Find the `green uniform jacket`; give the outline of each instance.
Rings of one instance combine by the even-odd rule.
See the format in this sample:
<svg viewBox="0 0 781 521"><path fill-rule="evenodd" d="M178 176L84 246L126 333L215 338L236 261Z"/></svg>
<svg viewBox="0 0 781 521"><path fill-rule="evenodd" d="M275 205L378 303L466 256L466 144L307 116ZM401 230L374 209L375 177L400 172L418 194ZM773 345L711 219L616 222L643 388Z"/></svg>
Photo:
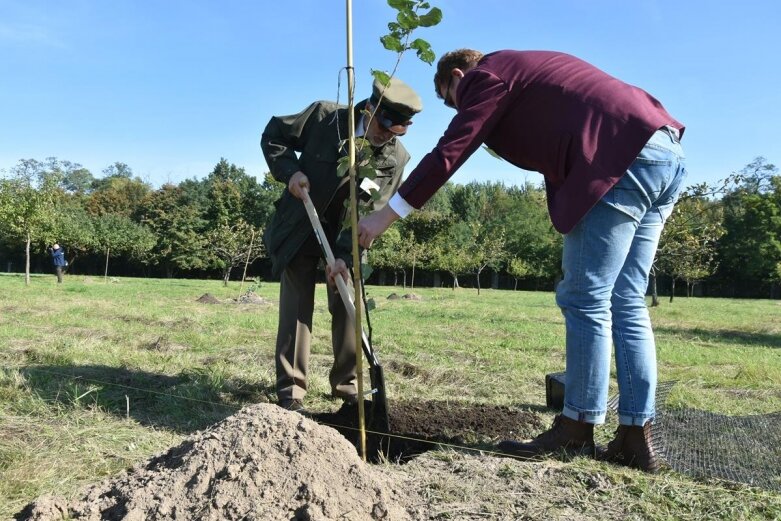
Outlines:
<svg viewBox="0 0 781 521"><path fill-rule="evenodd" d="M262 135L260 144L271 173L275 179L287 185L293 174L300 170L308 177L310 184L310 197L321 219L340 186L349 181L349 176L338 177L336 172L338 159L346 153L346 146L340 147L341 142L348 138L347 108L330 102L320 101L312 104L300 113L287 116L272 117ZM312 230L303 202L296 198L286 189L275 203L276 210L264 235L264 243L272 261L272 272L275 277L279 276L304 243ZM373 151L378 174L374 180L380 187L381 198L373 202L361 201L375 209L384 206L400 185L404 167L411 157L398 139L394 139ZM350 241L341 240L335 245L335 237L329 237L336 257L342 258L350 265ZM355 107L355 121L359 122L365 102L360 102Z"/></svg>

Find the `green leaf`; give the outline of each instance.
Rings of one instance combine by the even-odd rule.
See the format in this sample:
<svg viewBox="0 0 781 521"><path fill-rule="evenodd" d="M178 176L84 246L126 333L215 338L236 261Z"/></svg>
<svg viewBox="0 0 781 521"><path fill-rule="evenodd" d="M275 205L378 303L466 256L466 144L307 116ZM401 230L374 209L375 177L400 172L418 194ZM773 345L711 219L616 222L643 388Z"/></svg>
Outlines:
<svg viewBox="0 0 781 521"><path fill-rule="evenodd" d="M431 64L435 60L436 56L428 42L419 38L415 40L410 44L410 48L416 49L416 53L419 58L426 63Z"/></svg>
<svg viewBox="0 0 781 521"><path fill-rule="evenodd" d="M380 40L385 49L396 52L403 52L404 48L399 38L392 35L386 35L382 37L381 36Z"/></svg>
<svg viewBox="0 0 781 521"><path fill-rule="evenodd" d="M390 75L384 71L371 69L371 73L374 78L383 85L387 87L390 83Z"/></svg>
<svg viewBox="0 0 781 521"><path fill-rule="evenodd" d="M366 307L367 311L371 311L377 308L376 303L376 302L374 298L368 298L366 302ZM366 278L368 277L363 277Z"/></svg>
<svg viewBox="0 0 781 521"><path fill-rule="evenodd" d="M419 20L417 15L412 12L408 12L400 11L397 16L397 21L404 31L410 32L419 26Z"/></svg>
<svg viewBox="0 0 781 521"><path fill-rule="evenodd" d="M338 159L337 170L336 172L338 177L343 177L349 173L349 156L344 156Z"/></svg>
<svg viewBox="0 0 781 521"><path fill-rule="evenodd" d="M413 0L388 0L387 2L390 7L397 10L408 9L412 8L414 4Z"/></svg>
<svg viewBox="0 0 781 521"><path fill-rule="evenodd" d="M361 264L361 272L363 279L368 279L368 278L373 272L373 270L371 266L367 264Z"/></svg>
<svg viewBox="0 0 781 521"><path fill-rule="evenodd" d="M442 11L438 8L433 8L427 13L419 16L419 23L421 27L430 27L436 25L440 23L442 19Z"/></svg>
<svg viewBox="0 0 781 521"><path fill-rule="evenodd" d="M378 201L382 198L382 194L378 190L374 190L376 191L371 192L371 197L372 201Z"/></svg>
<svg viewBox="0 0 781 521"><path fill-rule="evenodd" d="M363 178L376 179L376 171L373 165L369 164L361 165L358 170L358 176Z"/></svg>

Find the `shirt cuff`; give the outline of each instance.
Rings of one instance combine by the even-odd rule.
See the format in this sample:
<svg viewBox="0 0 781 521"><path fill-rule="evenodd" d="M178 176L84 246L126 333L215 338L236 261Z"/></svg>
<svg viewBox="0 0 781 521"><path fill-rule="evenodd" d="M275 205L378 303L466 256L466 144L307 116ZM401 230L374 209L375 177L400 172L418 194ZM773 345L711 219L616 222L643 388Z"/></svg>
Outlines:
<svg viewBox="0 0 781 521"><path fill-rule="evenodd" d="M388 203L391 209L402 218L406 217L416 209L408 203L396 192L391 198Z"/></svg>

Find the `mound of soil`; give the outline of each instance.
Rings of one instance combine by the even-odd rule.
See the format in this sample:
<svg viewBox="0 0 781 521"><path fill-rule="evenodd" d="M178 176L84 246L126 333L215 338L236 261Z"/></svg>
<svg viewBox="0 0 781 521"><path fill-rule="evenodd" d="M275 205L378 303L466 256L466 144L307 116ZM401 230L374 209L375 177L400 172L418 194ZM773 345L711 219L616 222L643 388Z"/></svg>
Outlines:
<svg viewBox="0 0 781 521"><path fill-rule="evenodd" d="M43 497L28 506L15 517L22 520L86 519L93 520L197 519L204 520L266 520L275 519L321 521L337 519L350 520L386 520L409 519L404 503L412 499L399 496L388 477L363 463L352 446L334 430L323 426L299 414L285 411L274 405L260 404L247 407L212 427L191 437L183 443L118 477L88 488L78 500L69 502L62 498Z"/></svg>
<svg viewBox="0 0 781 521"><path fill-rule="evenodd" d="M423 300L421 296L417 294L411 293L410 293L403 295L402 299L417 301L421 301Z"/></svg>
<svg viewBox="0 0 781 521"><path fill-rule="evenodd" d="M365 401L367 437L367 457L374 461L386 458L395 461L409 461L412 457L436 448L439 443L490 449L498 440L529 438L539 433L545 426L538 415L513 408L480 404L459 404L432 401L412 402L388 402L389 430L385 430L382 425L371 416L372 401ZM354 445L358 448L358 404L345 405L333 413L312 414L313 419L335 428ZM383 436L389 432L392 436Z"/></svg>
<svg viewBox="0 0 781 521"><path fill-rule="evenodd" d="M197 302L201 303L212 304L219 304L221 303L219 299L213 295L209 293L205 293L205 294L198 298Z"/></svg>
<svg viewBox="0 0 781 521"><path fill-rule="evenodd" d="M253 293L248 293L250 294L245 294L234 300L238 304L252 304L259 305L270 304L271 301Z"/></svg>
<svg viewBox="0 0 781 521"><path fill-rule="evenodd" d="M390 293L392 294L388 295L387 300L397 300L401 298L397 293Z"/></svg>

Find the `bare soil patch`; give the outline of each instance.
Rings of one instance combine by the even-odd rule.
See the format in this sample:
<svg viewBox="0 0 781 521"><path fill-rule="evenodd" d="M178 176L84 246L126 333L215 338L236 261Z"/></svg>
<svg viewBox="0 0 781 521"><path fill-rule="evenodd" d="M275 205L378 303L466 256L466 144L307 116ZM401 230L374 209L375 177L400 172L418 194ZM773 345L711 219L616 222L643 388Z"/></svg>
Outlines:
<svg viewBox="0 0 781 521"><path fill-rule="evenodd" d="M426 451L431 450L442 444L449 444L477 448L490 448L497 440L527 438L542 430L543 424L538 415L513 408L480 404L463 404L431 401L411 402L388 402L390 431L388 435L371 416L371 401L365 401L367 436L367 456L374 461L385 459L404 462ZM334 413L312 414L313 419L335 428L355 446L359 446L358 415L358 405L344 405Z"/></svg>

